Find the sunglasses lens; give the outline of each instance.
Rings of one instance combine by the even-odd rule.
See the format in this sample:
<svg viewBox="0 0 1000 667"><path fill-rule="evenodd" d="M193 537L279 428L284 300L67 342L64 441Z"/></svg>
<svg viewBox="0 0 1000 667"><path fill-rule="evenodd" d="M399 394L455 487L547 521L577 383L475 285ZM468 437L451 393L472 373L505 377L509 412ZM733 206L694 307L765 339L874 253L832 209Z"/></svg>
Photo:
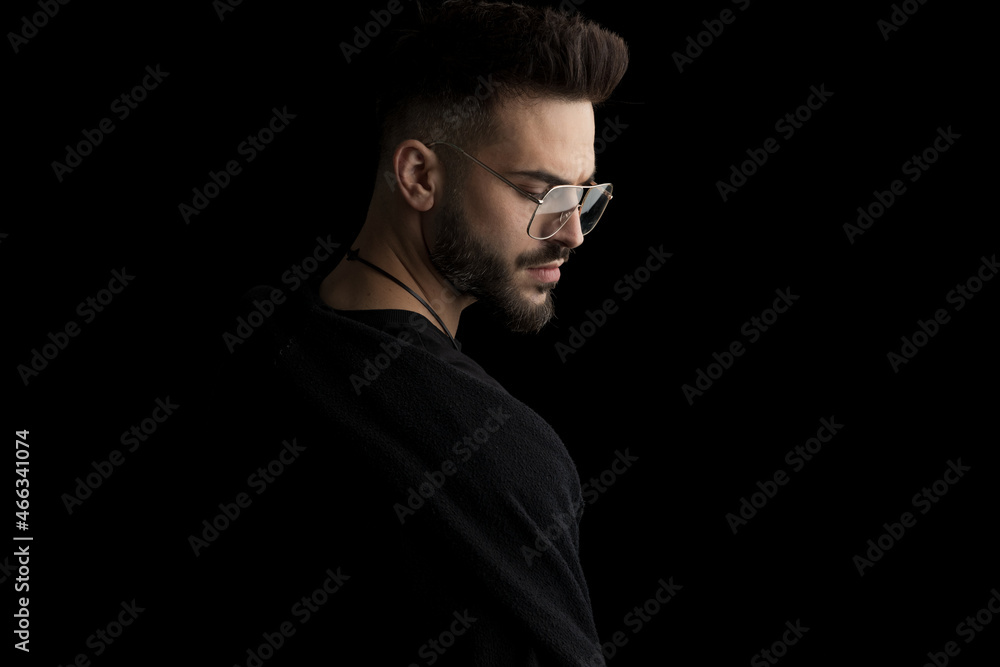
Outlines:
<svg viewBox="0 0 1000 667"><path fill-rule="evenodd" d="M528 231L530 236L537 239L547 239L554 235L571 219L574 212L579 209L582 234L587 234L594 228L601 217L610 199L612 188L611 184L603 184L598 186L584 187L574 186L558 187L549 192L537 209Z"/></svg>

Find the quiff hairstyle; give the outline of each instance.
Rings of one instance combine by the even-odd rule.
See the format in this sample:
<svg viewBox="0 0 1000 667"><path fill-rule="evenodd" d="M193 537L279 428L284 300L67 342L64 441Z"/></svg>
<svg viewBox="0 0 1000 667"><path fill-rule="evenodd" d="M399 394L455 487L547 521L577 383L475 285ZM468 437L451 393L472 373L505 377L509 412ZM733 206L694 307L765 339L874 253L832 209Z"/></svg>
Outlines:
<svg viewBox="0 0 1000 667"><path fill-rule="evenodd" d="M380 135L379 170L390 170L394 148L405 139L450 141L470 151L487 142L497 129L497 111L503 102L539 98L553 98L569 101L589 101L596 106L608 100L627 70L629 57L626 42L618 35L579 15L550 8L533 8L515 3L449 0L432 10L418 5L420 17L416 27L404 32L388 55L378 85L383 92L376 103L376 120Z"/></svg>

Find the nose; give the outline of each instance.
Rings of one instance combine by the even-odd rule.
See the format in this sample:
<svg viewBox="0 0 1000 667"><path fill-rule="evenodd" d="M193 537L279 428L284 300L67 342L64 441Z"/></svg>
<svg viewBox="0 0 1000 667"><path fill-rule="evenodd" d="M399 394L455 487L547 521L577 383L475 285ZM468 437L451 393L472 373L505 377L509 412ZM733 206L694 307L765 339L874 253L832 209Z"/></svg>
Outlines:
<svg viewBox="0 0 1000 667"><path fill-rule="evenodd" d="M576 206L570 218L558 232L549 240L557 242L571 249L578 247L583 243L584 239L582 232L580 216L580 206Z"/></svg>

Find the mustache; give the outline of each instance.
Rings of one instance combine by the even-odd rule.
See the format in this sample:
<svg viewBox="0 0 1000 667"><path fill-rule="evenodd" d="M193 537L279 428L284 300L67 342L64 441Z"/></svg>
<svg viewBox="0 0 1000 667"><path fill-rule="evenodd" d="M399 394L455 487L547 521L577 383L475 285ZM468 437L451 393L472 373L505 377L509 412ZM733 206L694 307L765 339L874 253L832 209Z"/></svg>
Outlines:
<svg viewBox="0 0 1000 667"><path fill-rule="evenodd" d="M522 268L546 264L558 260L568 261L573 249L557 244L550 243L536 251L519 256L516 261L517 268Z"/></svg>

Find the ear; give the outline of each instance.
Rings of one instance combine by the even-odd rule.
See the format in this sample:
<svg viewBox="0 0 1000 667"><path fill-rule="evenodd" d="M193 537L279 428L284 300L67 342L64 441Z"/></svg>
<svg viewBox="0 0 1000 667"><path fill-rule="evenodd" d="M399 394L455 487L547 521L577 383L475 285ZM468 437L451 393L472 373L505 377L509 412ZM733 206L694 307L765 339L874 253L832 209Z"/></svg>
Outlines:
<svg viewBox="0 0 1000 667"><path fill-rule="evenodd" d="M417 211L426 212L434 206L435 198L443 191L444 181L444 172L443 165L434 152L421 142L414 140L405 140L398 145L393 157L393 165L397 191L407 204Z"/></svg>

